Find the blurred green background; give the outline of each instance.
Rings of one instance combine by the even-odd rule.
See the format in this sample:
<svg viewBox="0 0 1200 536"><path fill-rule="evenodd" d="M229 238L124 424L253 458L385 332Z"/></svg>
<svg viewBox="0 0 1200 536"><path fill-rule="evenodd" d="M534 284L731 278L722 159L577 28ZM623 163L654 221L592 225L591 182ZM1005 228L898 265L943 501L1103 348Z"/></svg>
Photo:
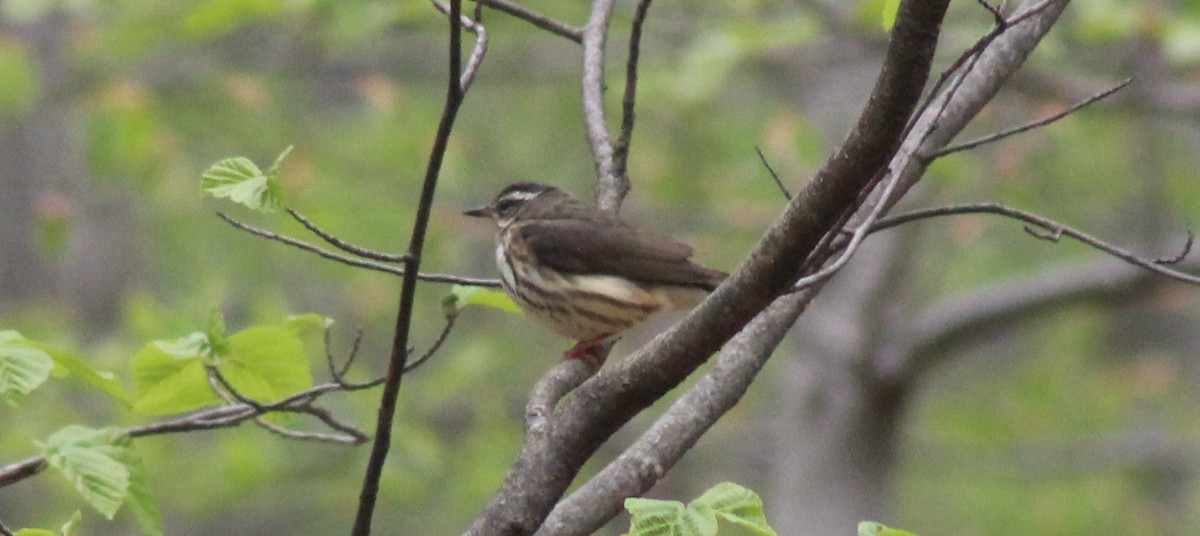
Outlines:
<svg viewBox="0 0 1200 536"><path fill-rule="evenodd" d="M425 2L302 0L7 0L0 4L0 328L77 350L98 367L127 375L129 358L143 343L203 330L209 309L219 305L231 330L305 311L335 318L334 347L345 354L357 326L365 332L356 380L382 373L398 298L398 279L347 267L236 231L213 216L215 210L296 237L304 230L283 216L265 217L199 195L199 173L221 157L247 156L265 167L287 144L296 146L281 175L291 205L346 241L397 253L405 247L425 164L441 108L445 55L444 18ZM898 456L887 523L923 534L1193 534L1200 533L1198 372L1198 289L1161 283L1128 298L1061 307L959 348L912 389ZM625 217L694 245L701 263L732 271L785 203L753 151L758 146L793 190L801 188L850 128L875 76L887 38L878 21L883 2L738 0L722 2L655 2L646 29ZM1174 255L1200 206L1200 4L1186 0L1094 0L1074 3L1030 62L962 138L1047 116L1130 75L1136 82L1122 94L1052 126L936 162L906 207L993 200L1040 213L1153 257ZM520 444L526 392L569 344L534 323L497 310L467 309L440 355L404 382L375 525L392 534L451 534L465 529L503 478ZM579 109L580 47L504 14L488 11L489 53L459 117L439 186L422 267L428 271L494 278L491 226L460 216L511 182L536 179L590 196L594 172ZM138 440L169 534L325 534L346 531L353 517L367 449L290 441L247 427ZM920 224L901 237L910 253L904 271L881 284L901 311L1099 255L1077 244L1036 241L1013 222L976 216ZM755 388L652 493L686 501L722 479L760 491L779 527L805 525L789 515L777 465L791 447L776 432L799 425L780 409L793 388L787 368L815 354L802 329L784 343ZM0 408L0 466L33 455L32 441L70 423L123 426L146 422L77 382L52 381L14 408ZM11 527L58 525L82 505L60 476L48 473L0 490L0 517ZM953 3L937 65L942 68L991 25L990 16L971 1ZM608 105L617 110L632 2L622 2L610 38ZM419 350L432 342L441 326L442 285L422 284L413 332ZM329 398L334 411L369 430L378 391ZM536 0L521 4L579 26L587 19L587 4ZM112 524L85 510L84 534L136 533L127 511ZM605 463L652 421L643 415L608 443L593 463ZM613 354L620 357L665 326L666 319L629 335ZM851 299L832 289L815 301L813 315Z"/></svg>

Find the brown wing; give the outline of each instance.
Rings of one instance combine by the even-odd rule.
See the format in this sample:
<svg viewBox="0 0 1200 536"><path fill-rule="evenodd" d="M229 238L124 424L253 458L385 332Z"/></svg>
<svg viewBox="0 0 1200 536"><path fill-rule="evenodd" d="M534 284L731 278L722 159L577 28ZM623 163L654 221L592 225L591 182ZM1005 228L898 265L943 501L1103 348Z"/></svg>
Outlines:
<svg viewBox="0 0 1200 536"><path fill-rule="evenodd" d="M665 237L640 231L619 221L592 221L573 219L542 220L521 224L520 233L538 260L552 268L566 273L615 275L643 282L695 286L711 290L725 278L726 274L697 265L689 260L693 250L688 246Z"/></svg>

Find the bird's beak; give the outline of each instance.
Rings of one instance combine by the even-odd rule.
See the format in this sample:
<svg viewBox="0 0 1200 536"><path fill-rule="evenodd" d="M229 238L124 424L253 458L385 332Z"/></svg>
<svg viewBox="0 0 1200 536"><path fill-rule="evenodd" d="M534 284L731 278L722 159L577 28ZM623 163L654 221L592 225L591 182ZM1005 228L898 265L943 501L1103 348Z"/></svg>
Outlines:
<svg viewBox="0 0 1200 536"><path fill-rule="evenodd" d="M491 217L493 213L493 209L489 206L483 206L464 211L462 214L473 217Z"/></svg>

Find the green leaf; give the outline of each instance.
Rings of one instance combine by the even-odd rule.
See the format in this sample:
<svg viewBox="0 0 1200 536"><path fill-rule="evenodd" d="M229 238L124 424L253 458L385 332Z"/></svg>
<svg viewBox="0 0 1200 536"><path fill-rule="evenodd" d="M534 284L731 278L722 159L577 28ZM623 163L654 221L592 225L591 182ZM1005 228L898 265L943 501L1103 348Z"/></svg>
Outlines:
<svg viewBox="0 0 1200 536"><path fill-rule="evenodd" d="M132 362L133 383L136 396L133 410L148 414L162 414L189 411L221 400L209 383L202 356L207 349L207 337L203 334L195 333L189 336L173 341L155 341L147 344L134 355Z"/></svg>
<svg viewBox="0 0 1200 536"><path fill-rule="evenodd" d="M717 521L710 510L699 511L685 506L681 502L638 498L630 498L625 500L625 507L631 514L631 526L627 536L714 536L717 532Z"/></svg>
<svg viewBox="0 0 1200 536"><path fill-rule="evenodd" d="M201 186L203 191L215 197L222 197L261 212L273 212L284 205L281 186L278 177L279 165L281 161L290 151L290 146L277 158L275 163L265 174L249 159L242 157L226 158L214 164L202 174Z"/></svg>
<svg viewBox="0 0 1200 536"><path fill-rule="evenodd" d="M44 442L35 442L50 465L62 473L90 506L110 520L128 495L130 484L130 471L120 460L133 455L129 446L129 438L116 428L92 429L77 425L70 425L54 433Z"/></svg>
<svg viewBox="0 0 1200 536"><path fill-rule="evenodd" d="M729 482L723 482L711 488L690 504L688 508L699 509L711 509L716 516L744 528L748 529L754 534L762 536L776 536L775 531L767 524L761 498L754 492L740 485Z"/></svg>
<svg viewBox="0 0 1200 536"><path fill-rule="evenodd" d="M900 0L884 0L881 20L884 31L891 31L895 23L900 5Z"/></svg>
<svg viewBox="0 0 1200 536"><path fill-rule="evenodd" d="M285 327L297 335L304 336L313 333L321 332L334 324L335 320L315 313L307 313L305 314L288 316L283 323Z"/></svg>
<svg viewBox="0 0 1200 536"><path fill-rule="evenodd" d="M296 320L294 316L283 325L252 327L228 337L219 337L219 345L227 348L223 356L216 357L212 338L224 332L223 322L209 321L212 334L196 333L171 341L155 341L143 347L133 358L133 375L136 398L133 409L144 413L157 414L185 412L219 402L221 398L209 382L205 364L216 366L239 394L266 403L289 395L312 386L312 377L304 345L294 328L312 320Z"/></svg>
<svg viewBox="0 0 1200 536"><path fill-rule="evenodd" d="M99 370L93 367L86 361L72 352L33 341L28 341L29 344L45 352L55 362L55 367L51 374L61 377L72 375L118 400L129 409L132 403L129 394L113 372Z"/></svg>
<svg viewBox="0 0 1200 536"><path fill-rule="evenodd" d="M312 386L311 371L302 341L294 332L283 326L260 326L247 329L229 337L230 353L219 368L232 386L242 395L263 402L274 401Z"/></svg>
<svg viewBox="0 0 1200 536"><path fill-rule="evenodd" d="M137 522L144 532L153 536L163 536L161 517L149 488L149 476L140 457L131 446L115 452L115 459L124 465L129 470L129 492L126 501Z"/></svg>
<svg viewBox="0 0 1200 536"><path fill-rule="evenodd" d="M22 337L17 331L0 331L0 399L14 406L21 397L31 392L47 380L54 366L54 362L49 354L33 345L30 341Z"/></svg>
<svg viewBox="0 0 1200 536"><path fill-rule="evenodd" d="M228 342L225 336L226 328L222 314L218 308L214 307L210 312L206 334L209 347L210 362L217 362L230 352Z"/></svg>
<svg viewBox="0 0 1200 536"><path fill-rule="evenodd" d="M15 536L71 536L74 532L81 520L81 512L77 509L72 516L57 532L52 530L32 528L24 528L15 532Z"/></svg>
<svg viewBox="0 0 1200 536"><path fill-rule="evenodd" d="M890 528L878 522L864 521L859 523L857 528L859 536L916 536L912 533L897 529Z"/></svg>
<svg viewBox="0 0 1200 536"><path fill-rule="evenodd" d="M501 310L516 313L522 312L519 306L504 292L484 287L457 285L452 285L450 293L442 301L444 316L454 316L465 307L469 305L477 305L495 308Z"/></svg>
<svg viewBox="0 0 1200 536"><path fill-rule="evenodd" d="M685 507L681 502L634 498L625 500L625 507L631 514L631 527L626 536L712 536L718 533L718 519L728 522L740 528L733 531L753 534L757 536L776 536L775 532L766 522L761 498L754 492L737 484L725 482L711 488Z"/></svg>

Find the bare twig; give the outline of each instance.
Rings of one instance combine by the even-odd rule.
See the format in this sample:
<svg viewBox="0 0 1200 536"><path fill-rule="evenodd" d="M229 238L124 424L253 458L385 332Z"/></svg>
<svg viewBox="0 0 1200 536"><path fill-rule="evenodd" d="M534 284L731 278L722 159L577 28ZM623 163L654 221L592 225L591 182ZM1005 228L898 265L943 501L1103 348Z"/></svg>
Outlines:
<svg viewBox="0 0 1200 536"><path fill-rule="evenodd" d="M405 268L391 266L368 260L364 260L343 256L297 239L285 236L240 222L221 212L215 214L234 227L254 235L286 244L343 264L383 272L402 277L405 273ZM417 277L424 281L494 288L500 287L500 280L461 277L447 274L441 274L419 273Z"/></svg>
<svg viewBox="0 0 1200 536"><path fill-rule="evenodd" d="M786 200L790 201L792 199L792 195L784 184L774 168L771 165L768 161L763 152L758 146L755 146L755 150L761 162L772 178Z"/></svg>
<svg viewBox="0 0 1200 536"><path fill-rule="evenodd" d="M439 350L447 338L457 319L457 315L451 315L446 318L446 323L436 340L424 354L416 360L406 366L404 372L408 373L425 363Z"/></svg>
<svg viewBox="0 0 1200 536"><path fill-rule="evenodd" d="M626 82L622 104L622 125L614 148L613 159L614 174L619 177L628 177L628 171L627 167L629 151L635 118L635 103L642 30L651 0L639 0L632 23L626 71Z"/></svg>
<svg viewBox="0 0 1200 536"><path fill-rule="evenodd" d="M614 149L610 138L604 105L606 42L615 0L594 0L588 22L583 32L582 103L587 135L596 169L597 183L596 202L601 211L617 212L630 187L627 175L617 175L614 165Z"/></svg>
<svg viewBox="0 0 1200 536"><path fill-rule="evenodd" d="M926 155L921 156L926 159L933 160L957 152L968 150L1046 125L1059 120L1078 110L1107 97L1126 87L1134 79L1129 78L1110 88L1095 94L1081 101L1062 111L1045 118L956 145L944 148Z"/></svg>
<svg viewBox="0 0 1200 536"><path fill-rule="evenodd" d="M123 434L135 438L174 433L182 433L233 427L271 412L282 412L305 413L313 415L334 429L356 438L354 441L338 441L345 443L360 444L369 439L367 435L352 426L340 422L323 409L312 405L317 398L331 392L356 390L356 387L349 387L333 383L322 383L272 403L257 403L253 406L246 403L240 402L202 410L176 418L129 427L122 430ZM0 468L0 489L39 473L47 467L46 459L40 455Z"/></svg>
<svg viewBox="0 0 1200 536"><path fill-rule="evenodd" d="M410 270L403 279L391 350L376 422L376 434L362 483L352 536L369 536L383 468L391 443L392 426L401 383L409 355L408 344L420 263L439 175L457 113L464 97L460 76L462 72L462 29L461 0L450 0L449 25L449 56L445 103L426 169L408 250L413 259L406 265Z"/></svg>
<svg viewBox="0 0 1200 536"><path fill-rule="evenodd" d="M353 245L340 239L316 225L313 221L291 208L287 208L286 212L295 220L311 232L335 247L344 251L363 258L382 262L397 263L407 262L412 257L404 254L397 255L379 252ZM239 228L260 236L261 233L236 223L226 215L218 212L218 216ZM302 247L296 244L288 243L293 246ZM274 240L277 238L267 237Z"/></svg>
<svg viewBox="0 0 1200 536"><path fill-rule="evenodd" d="M1175 256L1158 258L1153 260L1154 263L1160 265L1173 265L1181 263L1189 254L1194 244L1195 235L1190 225L1189 225L1186 230L1187 237L1184 245L1180 252Z"/></svg>
<svg viewBox="0 0 1200 536"><path fill-rule="evenodd" d="M1 519L0 521L0 536L14 536L14 532L5 525Z"/></svg>
<svg viewBox="0 0 1200 536"><path fill-rule="evenodd" d="M488 37L486 30L480 20L482 4L476 4L475 19L463 15L461 19L462 27L476 35L476 44L460 77L461 90L466 93L471 85L487 51ZM444 14L449 15L449 6L438 0L431 0L434 6Z"/></svg>
<svg viewBox="0 0 1200 536"><path fill-rule="evenodd" d="M480 4L506 13L531 23L535 26L578 43L582 43L584 30L545 16L528 9L505 0L473 0Z"/></svg>
<svg viewBox="0 0 1200 536"><path fill-rule="evenodd" d="M938 217L971 214L995 214L1022 221L1034 227L1028 229L1033 235L1037 229L1046 234L1034 234L1040 238L1056 241L1063 236L1068 237L1129 263L1182 282L1200 285L1200 277L1164 267L1167 263L1161 263L1154 259L1149 259L1135 254L1083 232L1036 214L993 203L981 203L950 206L915 211L879 220L871 227L871 233L916 220ZM1190 250L1191 232L1184 253Z"/></svg>

